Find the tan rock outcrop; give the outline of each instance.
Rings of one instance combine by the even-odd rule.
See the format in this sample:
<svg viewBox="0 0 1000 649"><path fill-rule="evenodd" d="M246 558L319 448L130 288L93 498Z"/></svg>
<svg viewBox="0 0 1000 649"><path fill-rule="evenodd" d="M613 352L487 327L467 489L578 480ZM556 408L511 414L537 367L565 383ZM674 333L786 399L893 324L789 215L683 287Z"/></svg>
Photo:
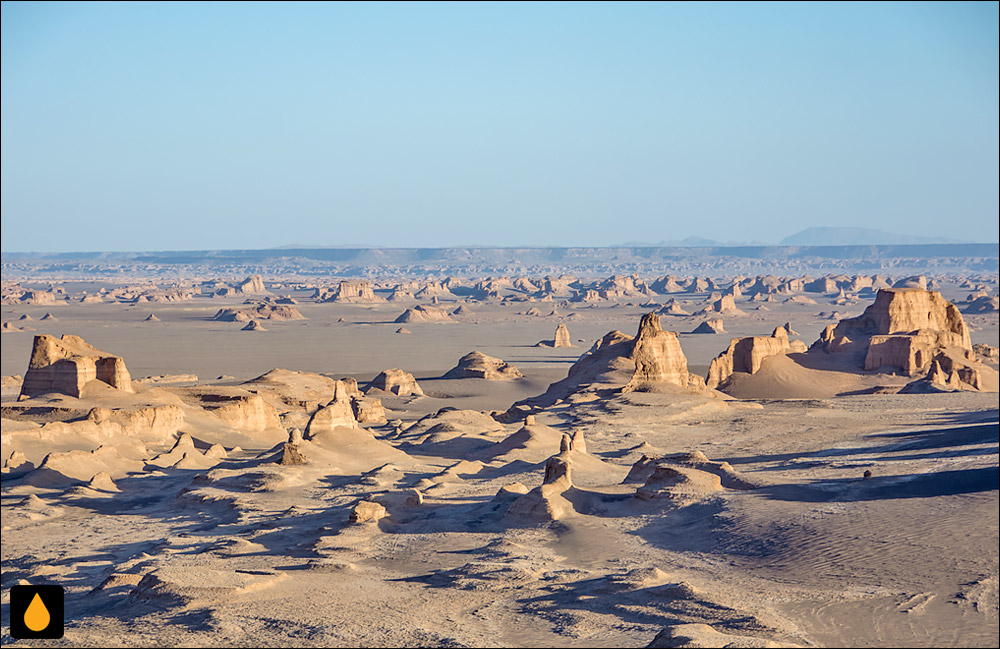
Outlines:
<svg viewBox="0 0 1000 649"><path fill-rule="evenodd" d="M732 295L725 295L714 301L694 315L711 315L718 314L734 316L742 316L747 314L738 308Z"/></svg>
<svg viewBox="0 0 1000 649"><path fill-rule="evenodd" d="M394 323L442 322L449 322L453 321L446 309L439 307L418 305L408 309L395 319Z"/></svg>
<svg viewBox="0 0 1000 649"><path fill-rule="evenodd" d="M993 296L984 295L976 298L963 308L966 313L997 313L1000 309L1000 299Z"/></svg>
<svg viewBox="0 0 1000 649"><path fill-rule="evenodd" d="M723 324L723 320L720 318L716 318L712 319L709 319L703 322L690 333L695 334L711 334L726 333Z"/></svg>
<svg viewBox="0 0 1000 649"><path fill-rule="evenodd" d="M86 418L98 425L108 421L117 423L129 434L140 438L146 441L159 441L175 438L184 422L184 412L182 408L176 405L159 405L128 409L113 409L98 407L91 409Z"/></svg>
<svg viewBox="0 0 1000 649"><path fill-rule="evenodd" d="M35 336L31 359L21 389L21 396L32 396L53 391L75 397L80 397L84 387L89 381L99 380L114 388L128 392L133 392L130 374L121 358L94 348L79 337L66 334L61 339L48 335Z"/></svg>
<svg viewBox="0 0 1000 649"><path fill-rule="evenodd" d="M519 421L533 409L546 408L560 400L581 393L592 393L605 390L627 391L669 391L678 387L697 389L704 386L704 379L688 372L686 358L682 350L676 333L662 330L659 315L648 313L642 317L637 335L633 337L618 331L611 331L602 338L571 367L566 378L550 385L545 393L516 403L505 413L499 416L501 421Z"/></svg>
<svg viewBox="0 0 1000 649"><path fill-rule="evenodd" d="M387 510L382 504L371 501L360 501L354 507L349 517L350 522L357 523L375 522L387 516Z"/></svg>
<svg viewBox="0 0 1000 649"><path fill-rule="evenodd" d="M252 395L229 397L209 410L221 419L235 428L248 431L261 431L271 428L279 427L281 423L275 408L258 395Z"/></svg>
<svg viewBox="0 0 1000 649"><path fill-rule="evenodd" d="M574 512L571 502L564 497L564 493L573 488L571 473L570 451L564 451L546 460L543 484L514 500L507 512L509 518L532 521L553 521L561 519ZM512 495L517 493L521 490L507 488Z"/></svg>
<svg viewBox="0 0 1000 649"><path fill-rule="evenodd" d="M244 307L220 309L211 319L216 321L237 322L249 322L253 320L287 320L304 319L303 315L294 306L267 303L268 302Z"/></svg>
<svg viewBox="0 0 1000 649"><path fill-rule="evenodd" d="M556 328L554 339L541 341L534 346L538 347L545 347L556 348L573 347L568 329L565 324L561 323Z"/></svg>
<svg viewBox="0 0 1000 649"><path fill-rule="evenodd" d="M938 332L941 343L971 350L968 330L958 308L943 298L939 292L906 288L879 290L874 301L860 317L843 320L831 331L833 340L845 336L850 338L867 335L910 334L919 330Z"/></svg>
<svg viewBox="0 0 1000 649"><path fill-rule="evenodd" d="M686 387L689 382L686 358L681 348L676 333L663 330L658 316L652 313L647 313L642 317L637 335L634 340L629 358L635 363L635 372L626 389L634 389L644 384L664 382Z"/></svg>
<svg viewBox="0 0 1000 649"><path fill-rule="evenodd" d="M371 284L368 280L342 280L339 284L336 293L327 301L332 301L340 303L360 303L381 302L383 299L375 295L374 290Z"/></svg>
<svg viewBox="0 0 1000 649"><path fill-rule="evenodd" d="M424 392L417 383L412 374L397 368L393 369L385 370L375 377L369 385L368 390L376 389L391 393L397 396L408 396L412 395L423 396Z"/></svg>
<svg viewBox="0 0 1000 649"><path fill-rule="evenodd" d="M249 276L244 280L235 286L236 290L240 293L247 295L264 294L268 292L265 287L261 276L257 274L254 274Z"/></svg>
<svg viewBox="0 0 1000 649"><path fill-rule="evenodd" d="M352 397L351 402L352 410L356 420L360 424L364 424L381 425L387 423L387 419L385 410L381 400L373 397Z"/></svg>
<svg viewBox="0 0 1000 649"><path fill-rule="evenodd" d="M454 379L475 378L490 380L513 380L523 378L521 372L514 366L509 364L498 358L488 356L478 351L474 351L462 357L455 368L445 374L444 378Z"/></svg>
<svg viewBox="0 0 1000 649"><path fill-rule="evenodd" d="M322 433L331 432L337 428L348 428L355 429L359 428L352 404L352 398L353 394L346 383L338 380L334 398L325 406L317 410L310 419L305 430L306 439L311 439Z"/></svg>
<svg viewBox="0 0 1000 649"><path fill-rule="evenodd" d="M565 324L561 323L557 326L554 338L554 342L553 347L557 348L564 347L573 347L568 329Z"/></svg>
<svg viewBox="0 0 1000 649"><path fill-rule="evenodd" d="M980 362L1000 363L1000 349L991 345L983 343L973 345L973 350Z"/></svg>
<svg viewBox="0 0 1000 649"><path fill-rule="evenodd" d="M827 327L813 347L832 353L844 353L846 357L861 365L864 370L890 372L923 377L907 387L908 391L925 391L954 383L951 376L954 371L965 389L994 390L997 380L996 371L977 360L970 341L969 332L957 307L946 300L938 292L914 288L880 289L874 303L861 315ZM936 360L939 367L932 367Z"/></svg>
<svg viewBox="0 0 1000 649"><path fill-rule="evenodd" d="M805 344L800 341L790 341L785 327L776 327L771 336L759 336L736 338L732 339L728 349L712 360L706 380L706 386L713 389L719 386L735 372L755 373L759 370L764 359L775 355L807 351Z"/></svg>
<svg viewBox="0 0 1000 649"><path fill-rule="evenodd" d="M859 317L844 320L825 329L816 345L831 353L864 345L866 349L863 369L895 368L910 376L926 372L933 357L943 348L956 348L966 354L970 360L974 360L969 332L957 307L943 298L938 292L912 288L879 290L874 303Z"/></svg>

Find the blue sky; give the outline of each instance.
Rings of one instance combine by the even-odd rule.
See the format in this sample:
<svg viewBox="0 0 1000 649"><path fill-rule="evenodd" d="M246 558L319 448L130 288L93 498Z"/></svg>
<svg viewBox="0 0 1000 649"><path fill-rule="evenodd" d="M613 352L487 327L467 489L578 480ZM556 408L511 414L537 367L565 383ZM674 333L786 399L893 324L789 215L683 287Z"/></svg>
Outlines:
<svg viewBox="0 0 1000 649"><path fill-rule="evenodd" d="M856 226L973 241L998 241L998 3L771 4L632 3L386 3L2 3L2 247L4 251L128 250L258 248L291 244L413 246L490 245L603 245L701 236L726 241L775 242L807 226Z"/></svg>

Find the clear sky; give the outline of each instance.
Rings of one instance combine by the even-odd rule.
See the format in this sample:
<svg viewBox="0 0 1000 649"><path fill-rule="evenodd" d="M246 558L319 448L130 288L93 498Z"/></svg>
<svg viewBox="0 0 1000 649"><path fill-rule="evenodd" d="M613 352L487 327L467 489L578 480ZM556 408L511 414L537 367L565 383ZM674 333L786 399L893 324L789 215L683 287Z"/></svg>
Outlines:
<svg viewBox="0 0 1000 649"><path fill-rule="evenodd" d="M2 250L57 251L263 248L290 244L412 246L491 245L603 245L701 236L726 241L774 242L808 226L846 225L973 241L998 241L998 3L693 3L386 3L2 3Z"/></svg>

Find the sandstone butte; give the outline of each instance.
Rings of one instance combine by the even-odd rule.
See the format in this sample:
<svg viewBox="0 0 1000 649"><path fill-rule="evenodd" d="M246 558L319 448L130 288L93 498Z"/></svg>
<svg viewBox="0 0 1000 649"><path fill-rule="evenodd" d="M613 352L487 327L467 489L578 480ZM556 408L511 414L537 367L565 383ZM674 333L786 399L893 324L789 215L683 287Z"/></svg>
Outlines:
<svg viewBox="0 0 1000 649"><path fill-rule="evenodd" d="M50 335L39 335L35 337L28 369L22 383L21 396L28 397L51 392L55 392L79 398L86 384L96 379L114 388L128 392L133 392L131 378L122 358L95 348L77 336L66 334L61 339Z"/></svg>

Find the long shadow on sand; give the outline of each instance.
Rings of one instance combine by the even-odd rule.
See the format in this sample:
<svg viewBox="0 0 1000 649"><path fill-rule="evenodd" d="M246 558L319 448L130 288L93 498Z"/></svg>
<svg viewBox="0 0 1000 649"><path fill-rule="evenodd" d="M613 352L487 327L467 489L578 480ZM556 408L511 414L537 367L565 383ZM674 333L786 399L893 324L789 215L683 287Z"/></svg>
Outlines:
<svg viewBox="0 0 1000 649"><path fill-rule="evenodd" d="M777 485L757 490L767 499L804 502L849 502L904 498L925 498L976 493L998 490L1000 478L1000 467L975 468L869 479L849 478L819 481L796 485Z"/></svg>
<svg viewBox="0 0 1000 649"><path fill-rule="evenodd" d="M876 441L885 440L885 444L827 449L808 454L792 453L735 457L724 458L734 465L795 460L858 456L871 456L875 454L890 454L884 460L908 460L996 454L1000 449L1000 426L995 422L967 426L872 434L864 438ZM922 453L914 453L914 451L927 451Z"/></svg>

